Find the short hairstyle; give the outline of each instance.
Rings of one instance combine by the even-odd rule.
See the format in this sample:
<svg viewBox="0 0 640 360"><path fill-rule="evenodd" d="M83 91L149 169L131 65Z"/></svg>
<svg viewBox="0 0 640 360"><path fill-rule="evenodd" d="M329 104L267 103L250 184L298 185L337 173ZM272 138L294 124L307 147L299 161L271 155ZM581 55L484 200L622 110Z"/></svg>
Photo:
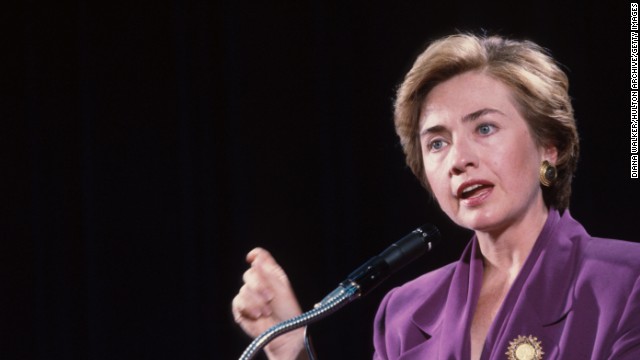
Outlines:
<svg viewBox="0 0 640 360"><path fill-rule="evenodd" d="M558 149L557 168L557 180L549 187L543 187L543 197L546 205L562 210L569 206L572 178L576 168L579 151L579 141L570 98L568 94L569 83L566 75L547 51L531 41L512 40L497 36L479 36L471 34L455 34L435 41L418 57L397 91L394 116L395 127L405 154L407 164L423 185L431 192L425 173L419 135L419 121L422 104L428 93L437 85L457 75L471 71L479 71L505 84L512 92L517 108L527 123L535 143L543 146L553 145Z"/></svg>

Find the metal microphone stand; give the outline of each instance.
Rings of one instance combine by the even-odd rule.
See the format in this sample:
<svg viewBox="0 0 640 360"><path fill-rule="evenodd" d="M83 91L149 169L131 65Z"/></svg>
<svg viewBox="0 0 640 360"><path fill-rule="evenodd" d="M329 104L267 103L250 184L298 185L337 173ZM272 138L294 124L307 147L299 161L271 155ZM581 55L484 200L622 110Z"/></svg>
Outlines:
<svg viewBox="0 0 640 360"><path fill-rule="evenodd" d="M304 326L308 325L329 315L361 296L359 285L353 282L345 282L328 295L311 310L295 317L277 324L268 329L257 337L244 351L239 360L249 360L254 358L261 349L278 336Z"/></svg>

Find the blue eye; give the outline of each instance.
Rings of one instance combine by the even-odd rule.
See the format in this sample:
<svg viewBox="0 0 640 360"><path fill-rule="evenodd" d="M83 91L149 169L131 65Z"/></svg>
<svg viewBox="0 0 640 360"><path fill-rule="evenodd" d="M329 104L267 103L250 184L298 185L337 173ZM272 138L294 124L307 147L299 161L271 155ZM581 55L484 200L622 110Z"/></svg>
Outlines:
<svg viewBox="0 0 640 360"><path fill-rule="evenodd" d="M445 145L444 141L441 139L436 139L430 142L429 142L427 146L429 151L437 151L443 148Z"/></svg>
<svg viewBox="0 0 640 360"><path fill-rule="evenodd" d="M494 126L489 124L483 124L479 126L478 125L477 131L482 135L487 135L493 132L494 128Z"/></svg>

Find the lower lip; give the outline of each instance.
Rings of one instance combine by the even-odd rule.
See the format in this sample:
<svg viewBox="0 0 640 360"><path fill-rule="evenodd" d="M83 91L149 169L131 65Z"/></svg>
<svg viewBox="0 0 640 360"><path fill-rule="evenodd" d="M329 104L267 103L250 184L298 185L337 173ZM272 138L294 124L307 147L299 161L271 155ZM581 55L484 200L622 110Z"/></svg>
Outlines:
<svg viewBox="0 0 640 360"><path fill-rule="evenodd" d="M491 193L492 193L493 187L489 187L484 189L478 194L476 194L472 197L465 199L461 200L461 204L467 207L475 207L480 206Z"/></svg>

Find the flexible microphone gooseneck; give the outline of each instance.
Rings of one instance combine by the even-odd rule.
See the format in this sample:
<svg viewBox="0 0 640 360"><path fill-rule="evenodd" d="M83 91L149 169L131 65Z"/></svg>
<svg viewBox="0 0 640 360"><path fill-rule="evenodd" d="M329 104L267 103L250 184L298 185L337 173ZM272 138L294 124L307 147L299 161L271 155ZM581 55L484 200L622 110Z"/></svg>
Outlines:
<svg viewBox="0 0 640 360"><path fill-rule="evenodd" d="M393 273L432 249L440 240L440 232L436 227L430 224L426 224L393 244L381 253L375 256L351 273L339 286L316 305L314 309L275 325L268 329L256 338L245 350L239 360L250 360L265 346L277 336L312 323L329 315L356 299L367 294Z"/></svg>

